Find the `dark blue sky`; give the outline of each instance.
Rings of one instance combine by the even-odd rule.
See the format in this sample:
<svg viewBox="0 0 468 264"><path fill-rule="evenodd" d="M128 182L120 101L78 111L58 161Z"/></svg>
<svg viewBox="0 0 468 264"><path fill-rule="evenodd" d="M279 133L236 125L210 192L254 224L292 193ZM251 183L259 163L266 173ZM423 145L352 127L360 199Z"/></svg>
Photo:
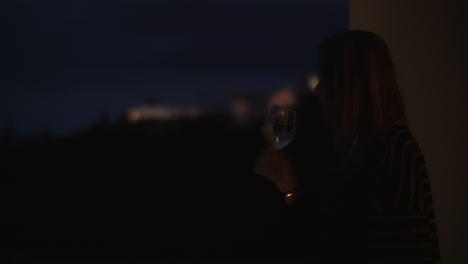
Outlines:
<svg viewBox="0 0 468 264"><path fill-rule="evenodd" d="M9 51L1 68L13 78L4 77L1 91L3 110L1 116L2 127L8 124L23 133L36 133L48 128L55 133L66 133L86 128L105 111L115 117L130 107L142 103L147 96L153 96L163 103L176 104L198 104L208 95L215 100L226 90L238 90L258 92L270 92L284 85L295 82L305 74L315 70L316 46L319 40L331 34L348 28L348 5L346 0L286 0L282 1L266 0L201 0L193 1L171 0L162 1L136 0L109 1L87 0L32 0L28 1L5 1L1 13L7 18L7 42L3 44L3 50L14 49L14 59Z"/></svg>

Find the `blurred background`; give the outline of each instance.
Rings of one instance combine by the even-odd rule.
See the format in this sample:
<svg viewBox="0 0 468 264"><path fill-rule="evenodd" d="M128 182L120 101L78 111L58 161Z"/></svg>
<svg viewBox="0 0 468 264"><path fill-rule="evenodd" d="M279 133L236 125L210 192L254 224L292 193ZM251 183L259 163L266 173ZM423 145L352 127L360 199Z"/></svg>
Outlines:
<svg viewBox="0 0 468 264"><path fill-rule="evenodd" d="M12 213L8 218L15 233L15 244L9 244L14 262L45 261L55 260L91 262L97 258L161 256L175 257L201 255L212 256L229 250L229 239L255 236L258 231L247 229L252 226L240 207L242 194L249 193L245 184L254 168L255 158L264 145L260 127L271 104L288 104L299 90L313 88L318 81L316 73L316 48L320 40L332 34L349 29L348 0L198 0L120 0L59 0L2 1L0 9L4 37L2 43L0 110L1 149L5 155L3 162L5 187Z"/></svg>
<svg viewBox="0 0 468 264"><path fill-rule="evenodd" d="M347 1L264 0L190 1L185 0L163 1L138 0L134 1L48 1L7 1L2 9L8 22L8 33L15 34L1 45L14 48L15 57L2 62L15 77L14 83L3 85L2 96L4 109L1 113L1 129L11 131L17 139L36 138L40 135L63 136L85 130L106 118L112 124L128 115L131 110L151 102L159 106L160 112L149 114L170 119L183 115L206 116L212 114L229 115L236 100L243 100L253 107L259 106L276 90L283 88L295 88L299 81L315 72L317 42L332 33L348 29L348 14Z"/></svg>
<svg viewBox="0 0 468 264"><path fill-rule="evenodd" d="M432 184L439 235L442 263L468 263L468 168L465 163L468 158L468 103L468 81L467 22L468 4L455 0L350 0L197 0L147 0L67 0L2 0L0 4L0 26L2 34L0 45L0 167L4 200L6 227L13 234L3 247L11 251L11 263L62 262L91 263L106 259L113 263L155 257L170 263L185 261L184 256L196 257L201 260L233 250L232 241L256 238L263 223L276 219L271 212L249 210L249 197L256 194L248 185L256 156L263 146L260 130L267 109L273 103L286 104L298 90L313 88L316 83L316 47L320 40L333 33L349 29L362 29L374 31L387 41L394 59L401 88L406 102L409 124L425 155Z"/></svg>

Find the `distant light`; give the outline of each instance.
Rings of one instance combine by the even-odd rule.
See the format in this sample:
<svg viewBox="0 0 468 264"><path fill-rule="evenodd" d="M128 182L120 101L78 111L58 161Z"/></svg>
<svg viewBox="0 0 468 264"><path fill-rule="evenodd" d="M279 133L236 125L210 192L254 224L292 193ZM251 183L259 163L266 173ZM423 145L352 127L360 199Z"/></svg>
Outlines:
<svg viewBox="0 0 468 264"><path fill-rule="evenodd" d="M309 89L313 92L315 91L315 89L317 86L319 82L319 78L317 74L314 74L310 76L307 81L307 85Z"/></svg>
<svg viewBox="0 0 468 264"><path fill-rule="evenodd" d="M196 117L200 116L201 112L199 107L191 107L187 109L186 114L187 116L192 117Z"/></svg>
<svg viewBox="0 0 468 264"><path fill-rule="evenodd" d="M284 107L293 107L296 103L296 97L294 92L291 88L287 87L279 90L274 93L270 98L268 103L268 107L267 111L269 111L273 105L276 105Z"/></svg>
<svg viewBox="0 0 468 264"><path fill-rule="evenodd" d="M148 120L164 120L173 118L174 114L174 110L167 107L158 105L154 106L146 105L148 106L143 106L139 108L140 118Z"/></svg>
<svg viewBox="0 0 468 264"><path fill-rule="evenodd" d="M136 110L132 110L128 111L128 120L131 122L138 122L140 119L140 113Z"/></svg>
<svg viewBox="0 0 468 264"><path fill-rule="evenodd" d="M294 194L292 193L288 193L284 196L289 197L290 197Z"/></svg>
<svg viewBox="0 0 468 264"><path fill-rule="evenodd" d="M244 120L248 118L250 110L250 106L248 101L243 99L237 99L233 101L231 105L231 109L232 113L236 119L240 120Z"/></svg>
<svg viewBox="0 0 468 264"><path fill-rule="evenodd" d="M191 107L187 108L179 107L172 107L161 105L144 105L137 107L133 108L128 111L127 116L128 120L132 122L136 122L146 120L165 120L181 118L186 117L196 117L200 116L200 108L196 106Z"/></svg>

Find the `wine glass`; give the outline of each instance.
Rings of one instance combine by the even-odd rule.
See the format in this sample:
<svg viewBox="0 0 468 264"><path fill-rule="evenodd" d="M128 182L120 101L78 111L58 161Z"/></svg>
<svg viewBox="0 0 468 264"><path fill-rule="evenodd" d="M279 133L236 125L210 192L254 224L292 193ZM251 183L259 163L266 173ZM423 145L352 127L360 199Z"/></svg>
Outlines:
<svg viewBox="0 0 468 264"><path fill-rule="evenodd" d="M274 148L277 149L281 149L290 143L294 138L295 133L295 129L296 115L295 110L288 108L282 107L277 105L273 105L268 115L266 123L267 127L271 130L267 132L269 132Z"/></svg>

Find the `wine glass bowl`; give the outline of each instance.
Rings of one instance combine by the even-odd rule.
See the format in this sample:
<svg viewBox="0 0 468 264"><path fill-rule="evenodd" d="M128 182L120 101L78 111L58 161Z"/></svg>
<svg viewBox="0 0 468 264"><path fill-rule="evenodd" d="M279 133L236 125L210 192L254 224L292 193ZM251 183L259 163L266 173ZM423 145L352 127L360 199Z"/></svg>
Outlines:
<svg viewBox="0 0 468 264"><path fill-rule="evenodd" d="M295 110L275 105L271 109L268 116L266 123L266 127L271 130L269 131L273 146L276 149L281 149L288 145L294 138L295 133L295 129L296 115Z"/></svg>

